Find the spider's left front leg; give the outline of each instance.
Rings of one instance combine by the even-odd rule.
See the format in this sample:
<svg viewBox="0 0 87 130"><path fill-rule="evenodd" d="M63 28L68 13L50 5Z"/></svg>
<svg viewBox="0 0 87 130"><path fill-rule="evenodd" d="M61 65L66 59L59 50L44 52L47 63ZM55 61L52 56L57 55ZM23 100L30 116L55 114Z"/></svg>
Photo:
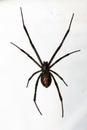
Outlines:
<svg viewBox="0 0 87 130"><path fill-rule="evenodd" d="M58 85L58 84L55 79L53 75L52 76L52 72L51 75L53 79L57 89L61 103L62 111L62 117L64 117L64 112L63 103L63 99L60 92Z"/></svg>
<svg viewBox="0 0 87 130"><path fill-rule="evenodd" d="M23 27L26 34L33 49L36 54L37 57L41 65L42 65L42 61L39 54L38 53L31 39L27 29L25 25L23 15L22 8L20 7L21 14Z"/></svg>
<svg viewBox="0 0 87 130"><path fill-rule="evenodd" d="M37 90L38 83L41 76L41 74L40 74L36 82L35 88L34 99L33 99L38 111L39 111L40 114L42 115L42 114L36 102Z"/></svg>

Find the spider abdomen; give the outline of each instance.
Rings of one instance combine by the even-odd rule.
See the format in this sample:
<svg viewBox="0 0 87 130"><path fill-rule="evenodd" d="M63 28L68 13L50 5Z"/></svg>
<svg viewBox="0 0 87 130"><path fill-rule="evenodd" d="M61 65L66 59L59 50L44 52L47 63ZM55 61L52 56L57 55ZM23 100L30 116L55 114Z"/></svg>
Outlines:
<svg viewBox="0 0 87 130"><path fill-rule="evenodd" d="M51 76L49 72L47 73L42 73L41 76L41 82L43 85L44 86L47 88L50 86L51 82Z"/></svg>

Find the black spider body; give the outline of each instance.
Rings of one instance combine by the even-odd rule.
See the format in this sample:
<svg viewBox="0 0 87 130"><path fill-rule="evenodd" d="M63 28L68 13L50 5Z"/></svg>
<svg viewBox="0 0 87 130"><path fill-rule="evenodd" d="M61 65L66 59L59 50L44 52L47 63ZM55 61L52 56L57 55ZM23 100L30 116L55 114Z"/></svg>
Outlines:
<svg viewBox="0 0 87 130"><path fill-rule="evenodd" d="M50 86L52 79L51 81L51 76L50 72L46 73L43 73L42 71L41 78L41 82L43 85L44 86L47 88Z"/></svg>
<svg viewBox="0 0 87 130"><path fill-rule="evenodd" d="M49 64L48 62L43 62L42 68L41 79L41 83L44 84L42 85L46 87L46 88L50 86L52 80L51 79L50 69Z"/></svg>
<svg viewBox="0 0 87 130"><path fill-rule="evenodd" d="M22 8L20 8L21 14L22 19L23 27L27 36L31 46L33 49L38 59L39 63L30 55L25 51L19 47L15 44L11 42L11 44L12 44L25 54L41 69L37 71L32 74L30 78L29 78L27 82L27 86L25 87L28 87L29 82L32 78L32 77L38 73L40 73L38 77L36 82L35 87L34 99L33 99L36 106L40 114L42 115L42 114L36 102L37 90L39 80L41 77L41 82L44 87L47 88L51 85L52 80L53 80L57 90L61 103L62 113L62 118L64 115L63 100L59 87L59 86L54 76L55 75L67 86L68 86L66 82L64 80L59 74L52 70L51 69L54 65L66 57L72 54L81 51L79 50L73 51L64 55L52 63L52 62L58 51L59 51L63 44L70 30L71 25L74 15L73 13L72 15L68 29L65 34L61 42L58 47L53 54L50 60L46 62L42 62L42 61L39 54L38 53L31 39L26 27L24 23L23 13L22 12Z"/></svg>

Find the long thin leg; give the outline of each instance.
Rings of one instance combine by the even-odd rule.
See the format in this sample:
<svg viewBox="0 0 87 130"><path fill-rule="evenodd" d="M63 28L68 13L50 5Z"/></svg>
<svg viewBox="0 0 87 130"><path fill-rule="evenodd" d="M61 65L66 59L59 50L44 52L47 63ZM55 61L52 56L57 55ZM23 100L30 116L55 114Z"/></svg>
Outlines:
<svg viewBox="0 0 87 130"><path fill-rule="evenodd" d="M68 29L65 34L62 40L62 41L54 53L49 62L49 66L53 60L55 56L62 46L66 37L67 37L68 33L69 33L72 22L74 15L74 14L73 12L70 22Z"/></svg>
<svg viewBox="0 0 87 130"><path fill-rule="evenodd" d="M81 50L78 50L68 53L61 57L53 63L50 67L51 68L52 67L61 60L66 57L72 54L80 51Z"/></svg>
<svg viewBox="0 0 87 130"><path fill-rule="evenodd" d="M24 21L22 10L21 6L20 8L21 14L22 19L23 27L26 33L30 43L37 56L38 59L42 66L42 61L34 45L32 42L32 41L26 27Z"/></svg>
<svg viewBox="0 0 87 130"><path fill-rule="evenodd" d="M61 103L62 113L62 118L64 116L64 112L63 103L63 99L60 92L58 85L53 75L51 74L55 84L58 92Z"/></svg>
<svg viewBox="0 0 87 130"><path fill-rule="evenodd" d="M28 87L29 82L35 74L39 73L40 72L42 71L40 70L38 71L37 71L31 75L32 76L28 79L26 87Z"/></svg>
<svg viewBox="0 0 87 130"><path fill-rule="evenodd" d="M25 54L32 60L41 68L41 67L37 61L31 56L26 52L18 46L11 42L9 42L20 50Z"/></svg>
<svg viewBox="0 0 87 130"><path fill-rule="evenodd" d="M36 82L35 88L34 99L33 99L37 109L41 115L42 115L42 114L36 102L37 90L38 82L41 76L41 74L40 74Z"/></svg>
<svg viewBox="0 0 87 130"><path fill-rule="evenodd" d="M52 72L60 78L66 86L68 86L66 82L64 80L59 74L52 70L49 70Z"/></svg>

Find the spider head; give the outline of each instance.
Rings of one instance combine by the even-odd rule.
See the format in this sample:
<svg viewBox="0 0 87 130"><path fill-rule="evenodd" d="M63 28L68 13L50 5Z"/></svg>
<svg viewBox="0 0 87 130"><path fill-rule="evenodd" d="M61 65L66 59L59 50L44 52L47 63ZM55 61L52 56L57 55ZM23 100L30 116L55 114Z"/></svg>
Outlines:
<svg viewBox="0 0 87 130"><path fill-rule="evenodd" d="M42 68L42 72L48 72L49 70L49 63L47 62L43 62Z"/></svg>

